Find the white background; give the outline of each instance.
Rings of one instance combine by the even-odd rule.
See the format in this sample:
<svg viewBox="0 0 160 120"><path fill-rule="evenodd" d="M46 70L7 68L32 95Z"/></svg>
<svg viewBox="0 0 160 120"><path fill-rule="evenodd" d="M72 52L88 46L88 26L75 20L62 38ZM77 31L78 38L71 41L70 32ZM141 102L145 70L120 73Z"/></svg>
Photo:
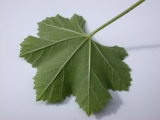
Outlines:
<svg viewBox="0 0 160 120"><path fill-rule="evenodd" d="M78 105L75 101L75 97L68 98L61 103L55 104L48 104L45 102L36 102L35 90L33 88L33 77L36 73L36 69L31 67L23 58L19 58L19 54L20 48L19 44L29 35L37 36L37 22L39 22L47 17L55 16L57 13L65 17L69 18L75 13L83 16L86 21L86 28L89 33L127 8L137 1L135 0L13 0L0 0L0 120L160 120L160 0L148 0L129 13L107 27L95 35L93 38L100 43L107 46L111 46L116 45L125 47L130 56L125 59L125 62L132 68L131 76L133 80L129 92L111 92L113 99L105 107L105 108L96 113L93 113L89 118L86 114Z"/></svg>

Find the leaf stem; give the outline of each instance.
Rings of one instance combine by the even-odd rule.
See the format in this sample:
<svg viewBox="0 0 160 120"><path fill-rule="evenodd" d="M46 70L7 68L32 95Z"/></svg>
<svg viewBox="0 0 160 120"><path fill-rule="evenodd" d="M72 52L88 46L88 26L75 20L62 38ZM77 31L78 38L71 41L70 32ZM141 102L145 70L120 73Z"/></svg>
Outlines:
<svg viewBox="0 0 160 120"><path fill-rule="evenodd" d="M88 35L88 38L90 38L96 33L102 29L110 24L115 21L129 12L139 5L146 0L140 0L134 4L130 7L115 17L104 24L92 32Z"/></svg>

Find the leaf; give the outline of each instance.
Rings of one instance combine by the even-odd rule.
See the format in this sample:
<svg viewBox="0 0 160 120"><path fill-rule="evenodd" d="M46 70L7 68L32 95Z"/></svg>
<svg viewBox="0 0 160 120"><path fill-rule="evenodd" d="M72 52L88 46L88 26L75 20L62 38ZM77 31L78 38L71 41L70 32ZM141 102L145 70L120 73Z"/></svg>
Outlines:
<svg viewBox="0 0 160 120"><path fill-rule="evenodd" d="M34 82L37 96L37 101L42 100L50 102L55 102L64 100L68 96L72 94L76 97L76 101L83 110L89 115L94 111L98 111L99 109L104 107L108 100L112 98L108 90L108 89L117 90L125 90L127 91L130 85L131 78L130 77L130 68L122 61L127 55L126 51L122 48L117 46L109 47L100 45L94 41L86 34L85 29L85 20L80 16L74 14L71 19L64 18L59 15L55 16L56 17L47 18L41 22L38 23L39 27L38 31L39 38L31 36L27 37L21 44L21 49L20 56L25 58L34 67L38 69L37 73L34 78Z"/></svg>

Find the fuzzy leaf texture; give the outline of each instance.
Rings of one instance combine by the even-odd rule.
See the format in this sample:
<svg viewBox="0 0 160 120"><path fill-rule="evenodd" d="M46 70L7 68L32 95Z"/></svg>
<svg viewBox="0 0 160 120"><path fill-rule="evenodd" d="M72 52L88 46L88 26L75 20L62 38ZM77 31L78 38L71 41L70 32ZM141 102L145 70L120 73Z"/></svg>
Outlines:
<svg viewBox="0 0 160 120"><path fill-rule="evenodd" d="M74 14L71 19L63 18L62 16L58 15L54 17L48 18L38 23L39 26L38 31L39 38L31 36L27 37L21 44L20 56L25 58L25 60L32 64L32 66L37 68L37 72L34 78L34 82L37 96L35 100L39 101L41 100L51 102L58 102L64 100L68 96L72 94L76 97L76 101L79 105L87 114L87 115L91 115L92 112L97 111L105 105L109 99L112 99L108 89L117 90L128 90L129 88L131 79L130 74L130 68L122 60L128 55L124 49L120 47L116 46L111 47L103 46L92 40L92 38L88 37L85 30L85 20L81 16Z"/></svg>

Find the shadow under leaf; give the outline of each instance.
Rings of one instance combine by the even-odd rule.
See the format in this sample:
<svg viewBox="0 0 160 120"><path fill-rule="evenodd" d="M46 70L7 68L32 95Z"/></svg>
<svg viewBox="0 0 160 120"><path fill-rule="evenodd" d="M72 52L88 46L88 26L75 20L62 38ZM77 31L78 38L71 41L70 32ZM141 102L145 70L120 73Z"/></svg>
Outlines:
<svg viewBox="0 0 160 120"><path fill-rule="evenodd" d="M101 120L102 118L106 116L110 116L112 114L116 114L118 110L119 108L120 110L120 107L123 103L120 97L121 96L119 96L117 91L110 91L110 93L113 99L109 100L105 107L97 112L94 112L93 115L95 115L95 118L96 116L97 120Z"/></svg>
<svg viewBox="0 0 160 120"><path fill-rule="evenodd" d="M71 97L66 97L66 99L62 101L58 102L50 102L52 103L46 102L46 105L54 105L58 106L68 104L70 100L71 100L73 96L69 96Z"/></svg>
<svg viewBox="0 0 160 120"><path fill-rule="evenodd" d="M157 45L150 45L140 46L128 47L124 48L128 51L135 50L143 49L156 48L160 48L160 44L155 44Z"/></svg>

